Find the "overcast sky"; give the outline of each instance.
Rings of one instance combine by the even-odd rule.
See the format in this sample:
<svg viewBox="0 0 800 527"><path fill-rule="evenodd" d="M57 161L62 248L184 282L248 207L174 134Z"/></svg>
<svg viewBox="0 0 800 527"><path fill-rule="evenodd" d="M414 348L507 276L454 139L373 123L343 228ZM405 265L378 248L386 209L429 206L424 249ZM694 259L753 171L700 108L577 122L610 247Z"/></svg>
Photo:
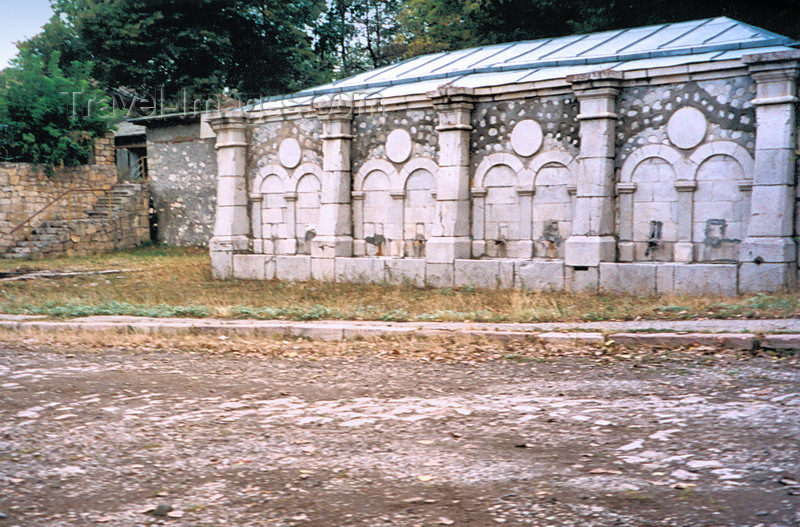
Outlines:
<svg viewBox="0 0 800 527"><path fill-rule="evenodd" d="M0 70L8 66L8 61L16 55L17 49L14 42L26 39L35 35L41 31L41 27L49 20L53 13L48 0L0 0Z"/></svg>

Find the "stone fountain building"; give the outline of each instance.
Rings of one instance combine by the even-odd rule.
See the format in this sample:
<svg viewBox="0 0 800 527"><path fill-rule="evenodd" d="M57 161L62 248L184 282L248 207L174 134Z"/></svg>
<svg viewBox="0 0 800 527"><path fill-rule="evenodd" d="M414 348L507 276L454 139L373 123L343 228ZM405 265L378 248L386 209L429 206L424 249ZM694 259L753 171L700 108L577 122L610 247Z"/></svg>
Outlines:
<svg viewBox="0 0 800 527"><path fill-rule="evenodd" d="M504 44L423 56L285 97L268 100L246 110L203 116L216 136L217 172L216 220L210 246L214 275L220 278L390 282L442 287L466 285L543 290L599 290L651 294L671 293L720 294L795 288L798 269L796 165L799 52L792 40L725 17L585 35Z"/></svg>

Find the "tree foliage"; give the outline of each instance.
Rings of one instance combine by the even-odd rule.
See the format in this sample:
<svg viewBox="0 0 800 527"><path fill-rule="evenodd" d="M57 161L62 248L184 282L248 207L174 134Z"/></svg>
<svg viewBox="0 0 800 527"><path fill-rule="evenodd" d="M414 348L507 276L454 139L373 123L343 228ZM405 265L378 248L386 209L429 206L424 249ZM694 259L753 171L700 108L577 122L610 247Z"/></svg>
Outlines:
<svg viewBox="0 0 800 527"><path fill-rule="evenodd" d="M92 148L92 138L103 135L110 125L108 118L100 114L87 112L84 106L72 108L72 93L82 93L78 100L87 101L93 97L102 97L104 92L88 82L91 65L74 60L65 71L60 66L60 51L53 51L48 60L24 48L18 57L0 75L0 123L8 127L11 139L7 145L8 155L21 161L43 164L49 172L53 167L60 165L72 166L86 162Z"/></svg>
<svg viewBox="0 0 800 527"><path fill-rule="evenodd" d="M797 15L797 0L765 0L757 3L750 0L709 0L701 2L694 0L613 0L603 3L590 0L407 0L400 15L403 28L400 38L407 47L407 56L431 52L458 49L473 46L565 35L722 16L726 16L785 35L800 39L800 19Z"/></svg>
<svg viewBox="0 0 800 527"><path fill-rule="evenodd" d="M316 48L324 65L335 72L338 78L387 65L402 56L405 49L398 37L400 26L399 13L402 7L402 0L332 0L329 4L328 8L316 30L317 44Z"/></svg>
<svg viewBox="0 0 800 527"><path fill-rule="evenodd" d="M277 0L53 0L54 7L78 37L95 64L93 75L103 85L109 87L124 86L144 92L163 89L172 95L185 88L190 94L213 95L227 88L258 94L269 94L294 90L309 83L323 81L313 55L311 28L322 12L325 0L295 0L288 2Z"/></svg>

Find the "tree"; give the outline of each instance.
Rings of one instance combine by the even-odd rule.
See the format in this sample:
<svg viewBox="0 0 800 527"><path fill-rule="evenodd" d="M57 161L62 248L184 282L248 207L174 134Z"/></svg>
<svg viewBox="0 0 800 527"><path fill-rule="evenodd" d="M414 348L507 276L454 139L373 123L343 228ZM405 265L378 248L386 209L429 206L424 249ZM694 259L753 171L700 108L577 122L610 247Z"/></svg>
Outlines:
<svg viewBox="0 0 800 527"><path fill-rule="evenodd" d="M402 41L397 38L400 28L398 17L402 4L400 0L332 0L326 13L316 30L317 38L317 50L324 63L336 71L338 77L344 77L366 70L384 66L400 58L405 50Z"/></svg>
<svg viewBox="0 0 800 527"><path fill-rule="evenodd" d="M23 161L44 165L48 173L57 165L73 166L87 162L93 143L92 139L105 134L110 125L109 117L99 112L89 112L84 105L72 107L73 101L87 102L93 98L100 99L105 93L88 81L91 65L74 60L65 71L60 68L60 51L53 51L48 61L24 47L17 58L0 75L0 122L11 130L11 140L7 146L10 157ZM73 99L72 93L80 94L79 98Z"/></svg>
<svg viewBox="0 0 800 527"><path fill-rule="evenodd" d="M601 3L591 0L408 0L400 14L404 30L400 37L407 47L407 56L464 48L474 46L598 31L722 16L726 16L794 38L800 38L800 18L796 14L797 9L796 0L766 0L756 3L751 0L710 0L703 2L691 0L615 0Z"/></svg>
<svg viewBox="0 0 800 527"><path fill-rule="evenodd" d="M226 89L249 91L256 95L289 91L321 79L312 50L311 26L321 13L324 0L294 0L288 3L277 0L53 0L54 9L78 35L95 64L93 75L105 87L125 86L143 92L163 89L172 96L185 88L190 95L212 96Z"/></svg>

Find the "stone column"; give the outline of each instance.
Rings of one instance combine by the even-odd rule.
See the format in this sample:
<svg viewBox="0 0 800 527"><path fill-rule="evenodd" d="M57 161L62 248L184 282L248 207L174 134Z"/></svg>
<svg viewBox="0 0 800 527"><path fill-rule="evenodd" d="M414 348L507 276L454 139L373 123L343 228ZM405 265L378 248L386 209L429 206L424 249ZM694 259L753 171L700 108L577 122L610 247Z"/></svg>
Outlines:
<svg viewBox="0 0 800 527"><path fill-rule="evenodd" d="M632 182L617 183L616 189L619 205L619 230L618 235L619 239L618 248L620 262L631 262L635 260L635 254L633 238L633 197L638 185Z"/></svg>
<svg viewBox="0 0 800 527"><path fill-rule="evenodd" d="M390 232L386 233L388 238L391 240L389 256L396 257L403 257L404 253L405 237L404 212L406 193L404 189L390 191L390 195L392 199L392 204Z"/></svg>
<svg viewBox="0 0 800 527"><path fill-rule="evenodd" d="M330 281L335 280L335 257L353 256L353 245L351 204L351 152L353 108L349 101L333 100L316 106L318 115L323 127L323 179L321 183L320 218L317 234L312 242L311 254L312 260L311 265L312 277L319 280Z"/></svg>
<svg viewBox="0 0 800 527"><path fill-rule="evenodd" d="M438 134L438 169L436 187L436 217L431 238L426 242L426 281L433 286L451 286L454 281L454 260L470 258L471 252L470 227L470 175L469 171L470 153L471 112L473 107L471 90L462 88L443 88L429 94L439 117Z"/></svg>
<svg viewBox="0 0 800 527"><path fill-rule="evenodd" d="M677 180L674 186L678 193L678 210L677 241L674 246L673 255L673 260L677 262L690 263L694 261L693 225L694 193L697 188L697 183L693 180Z"/></svg>
<svg viewBox="0 0 800 527"><path fill-rule="evenodd" d="M263 194L250 193L249 197L251 204L251 229L253 241L253 253L258 254L263 253L263 229L262 220Z"/></svg>
<svg viewBox="0 0 800 527"><path fill-rule="evenodd" d="M749 66L750 73L757 85L757 96L752 102L756 109L756 146L750 214L747 235L741 246L739 286L740 292L766 290L775 290L795 286L797 249L793 240L795 169L797 87L796 82L800 65L800 51L792 51L745 56L742 61Z"/></svg>
<svg viewBox="0 0 800 527"><path fill-rule="evenodd" d="M565 264L574 267L598 267L600 262L614 261L616 257L616 242L614 234L614 170L615 156L616 98L619 93L622 76L620 72L603 71L567 77L572 86L580 105L579 115L581 146L578 171L578 183L571 237L565 243Z"/></svg>
<svg viewBox="0 0 800 527"><path fill-rule="evenodd" d="M535 189L526 187L518 187L516 191L519 198L520 210L519 215L520 219L519 228L519 240L516 242L517 246L511 256L515 258L523 259L527 260L533 258L534 247L532 227L532 223L533 201L535 193Z"/></svg>
<svg viewBox="0 0 800 527"><path fill-rule="evenodd" d="M213 277L220 279L233 277L233 256L235 252L245 252L250 250L250 229L248 213L248 200L246 176L247 127L243 114L216 115L209 122L216 134L217 164L217 193L216 216L213 236L209 242Z"/></svg>

